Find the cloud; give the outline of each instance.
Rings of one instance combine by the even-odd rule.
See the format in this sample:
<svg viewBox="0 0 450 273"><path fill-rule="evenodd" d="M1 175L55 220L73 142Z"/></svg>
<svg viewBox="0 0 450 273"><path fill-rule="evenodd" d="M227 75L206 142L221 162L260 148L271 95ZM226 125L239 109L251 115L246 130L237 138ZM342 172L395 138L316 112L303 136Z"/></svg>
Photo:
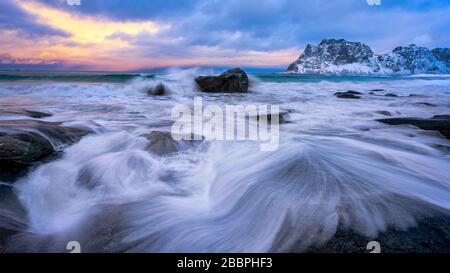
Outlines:
<svg viewBox="0 0 450 273"><path fill-rule="evenodd" d="M382 0L382 6L369 6L365 0L297 0L202 0L156 0L152 1L132 0L81 0L81 6L68 6L65 0L16 0L22 11L34 25L21 27L30 33L37 21L44 26L70 33L70 37L34 39L41 51L39 57L52 58L64 55L67 62L78 62L90 65L98 65L97 69L112 68L130 69L146 66L187 65L201 64L206 65L221 62L241 64L284 66L293 61L308 43L317 43L324 38L340 38L367 43L378 53L390 51L396 46L414 43L429 47L448 47L450 43L450 2L442 0L431 1L419 0L400 0L392 1ZM14 48L7 40L6 48Z"/></svg>
<svg viewBox="0 0 450 273"><path fill-rule="evenodd" d="M310 42L316 43L325 38L344 38L373 44L383 50L413 41L421 40L417 37L428 35L425 46L444 46L449 44L450 21L447 15L450 11L450 3L446 1L407 0L389 1L383 0L381 6L369 6L365 0L342 0L338 1L320 0L304 0L298 1L276 0L180 1L163 1L98 0L82 2L82 6L75 8L74 12L103 16L119 20L141 20L150 19L170 24L171 28L164 33L166 37L178 38L182 37L186 45L197 46L216 46L244 50L256 50L269 51L292 47L303 47ZM51 0L48 4L66 9L71 8L56 0Z"/></svg>
<svg viewBox="0 0 450 273"><path fill-rule="evenodd" d="M53 60L49 60L37 58L18 58L14 57L9 54L0 54L0 69L5 70L17 69L22 70L26 69L39 70L44 70L61 69L67 66L61 61Z"/></svg>
<svg viewBox="0 0 450 273"><path fill-rule="evenodd" d="M143 0L81 0L81 6L72 6L68 5L66 0L31 0L33 1L46 4L52 7L75 13L89 15L98 15L115 20L128 21L156 20L154 19L164 20L170 18L174 18L188 14L194 10L198 6L198 1L192 0L153 0L149 1Z"/></svg>
<svg viewBox="0 0 450 273"><path fill-rule="evenodd" d="M38 22L37 17L27 12L16 4L13 0L2 0L0 3L0 29L18 31L21 35L32 38L42 36L58 36L67 37L70 35L68 33L56 28Z"/></svg>

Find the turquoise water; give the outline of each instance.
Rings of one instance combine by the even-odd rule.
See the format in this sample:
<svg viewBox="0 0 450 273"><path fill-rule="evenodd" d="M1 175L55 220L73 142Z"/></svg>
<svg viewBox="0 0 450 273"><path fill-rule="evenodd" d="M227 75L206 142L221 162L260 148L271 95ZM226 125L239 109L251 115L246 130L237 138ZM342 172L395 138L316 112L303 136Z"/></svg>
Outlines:
<svg viewBox="0 0 450 273"><path fill-rule="evenodd" d="M0 72L0 81L47 81L70 82L112 82L121 83L140 78L143 79L150 79L154 78L154 74L123 73L111 73L89 72Z"/></svg>
<svg viewBox="0 0 450 273"><path fill-rule="evenodd" d="M0 82L17 81L45 81L68 82L98 82L124 83L132 80L143 79L141 80L153 79L159 75L163 75L166 73L146 73L108 72L37 72L15 71L5 71L0 73ZM346 82L350 81L357 82L373 82L399 80L413 80L417 79L428 80L434 80L437 78L448 78L448 75L421 75L412 77L410 76L345 76L323 75L292 75L276 73L270 74L249 74L261 82L303 82L314 83L323 81L338 82Z"/></svg>

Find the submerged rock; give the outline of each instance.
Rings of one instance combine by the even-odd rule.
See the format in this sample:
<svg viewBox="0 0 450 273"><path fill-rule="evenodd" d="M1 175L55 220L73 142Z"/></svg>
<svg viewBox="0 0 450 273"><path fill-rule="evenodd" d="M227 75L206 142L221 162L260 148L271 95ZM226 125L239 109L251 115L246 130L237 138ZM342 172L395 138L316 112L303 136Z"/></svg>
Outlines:
<svg viewBox="0 0 450 273"><path fill-rule="evenodd" d="M389 111L381 110L379 111L375 111L375 113L387 116L392 116L392 115Z"/></svg>
<svg viewBox="0 0 450 273"><path fill-rule="evenodd" d="M186 149L191 148L195 141L203 141L203 137L199 140L195 140L194 134L190 136L190 140L184 140L176 141L172 136L170 132L157 131L153 131L148 134L141 135L147 138L150 142L147 148L150 152L159 156L164 156L172 154Z"/></svg>
<svg viewBox="0 0 450 273"><path fill-rule="evenodd" d="M144 135L150 142L148 146L147 147L148 150L153 153L160 156L167 155L173 153L178 152L179 148L179 143L173 139L170 133L171 132L152 131L152 132L146 135Z"/></svg>
<svg viewBox="0 0 450 273"><path fill-rule="evenodd" d="M169 89L162 83L161 82L153 86L149 87L147 91L148 96L149 95L158 96L166 95L169 93Z"/></svg>
<svg viewBox="0 0 450 273"><path fill-rule="evenodd" d="M286 112L273 113L269 113L266 115L264 115L258 114L254 116L250 116L248 117L257 121L260 121L261 118L265 116L267 119L267 123L271 123L272 121L272 115L278 115L279 120L278 120L280 125L281 124L289 123L289 121L287 119L290 112L288 111L284 111Z"/></svg>
<svg viewBox="0 0 450 273"><path fill-rule="evenodd" d="M17 173L24 169L54 153L55 152L54 145L71 144L78 140L89 132L88 130L63 126L59 123L33 120L4 120L0 122L0 175L12 176L11 174Z"/></svg>
<svg viewBox="0 0 450 273"><path fill-rule="evenodd" d="M428 119L414 118L395 118L381 119L377 119L377 121L387 124L392 125L412 125L424 130L431 130L438 131L448 139L450 139L450 115L438 115Z"/></svg>
<svg viewBox="0 0 450 273"><path fill-rule="evenodd" d="M356 91L348 90L350 91L342 92L336 92L334 95L338 98L344 98L355 99L359 99L362 97L358 96L363 93L361 93Z"/></svg>
<svg viewBox="0 0 450 273"><path fill-rule="evenodd" d="M201 91L206 92L248 92L249 80L247 74L242 70L238 68L234 68L223 73L217 76L198 76L195 80Z"/></svg>
<svg viewBox="0 0 450 273"><path fill-rule="evenodd" d="M414 104L420 106L436 107L438 105L427 102L418 102Z"/></svg>
<svg viewBox="0 0 450 273"><path fill-rule="evenodd" d="M33 111L25 109L3 109L5 110L0 110L0 115L22 115L34 118L40 118L49 117L53 115L51 114L37 111Z"/></svg>

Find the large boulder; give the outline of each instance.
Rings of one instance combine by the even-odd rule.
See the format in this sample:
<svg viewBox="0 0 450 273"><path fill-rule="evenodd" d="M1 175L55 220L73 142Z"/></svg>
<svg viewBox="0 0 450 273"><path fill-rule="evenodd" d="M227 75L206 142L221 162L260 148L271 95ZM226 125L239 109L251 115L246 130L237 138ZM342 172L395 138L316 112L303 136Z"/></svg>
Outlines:
<svg viewBox="0 0 450 273"><path fill-rule="evenodd" d="M234 68L223 73L217 76L198 76L195 80L202 92L207 92L248 92L249 80L247 74L242 70L238 68Z"/></svg>
<svg viewBox="0 0 450 273"><path fill-rule="evenodd" d="M71 144L79 140L83 136L90 132L84 129L61 126L61 123L40 121L36 120L0 120L0 177L10 177L24 169L54 153L56 146Z"/></svg>
<svg viewBox="0 0 450 273"><path fill-rule="evenodd" d="M448 139L450 139L450 115L439 115L428 119L414 118L396 118L378 119L377 121L387 124L392 125L404 125L402 124L412 125L424 130L433 130L438 131Z"/></svg>

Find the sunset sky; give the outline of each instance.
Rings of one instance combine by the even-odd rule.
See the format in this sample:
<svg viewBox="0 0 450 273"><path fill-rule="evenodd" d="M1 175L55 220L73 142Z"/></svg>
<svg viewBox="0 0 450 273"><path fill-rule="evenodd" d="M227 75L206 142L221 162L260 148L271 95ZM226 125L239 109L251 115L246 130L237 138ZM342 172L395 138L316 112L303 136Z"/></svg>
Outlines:
<svg viewBox="0 0 450 273"><path fill-rule="evenodd" d="M369 6L366 0L342 0L338 1L322 0L203 0L81 0L81 6L69 6L66 0L0 0L0 68L12 68L78 70L114 70L119 71L142 70L165 67L206 66L229 66L285 68L289 63L295 60L307 43L317 43L324 38L343 38L366 43L379 53L391 50L396 46L414 43L431 48L450 46L450 0L433 1L421 0L382 0L382 6Z"/></svg>

